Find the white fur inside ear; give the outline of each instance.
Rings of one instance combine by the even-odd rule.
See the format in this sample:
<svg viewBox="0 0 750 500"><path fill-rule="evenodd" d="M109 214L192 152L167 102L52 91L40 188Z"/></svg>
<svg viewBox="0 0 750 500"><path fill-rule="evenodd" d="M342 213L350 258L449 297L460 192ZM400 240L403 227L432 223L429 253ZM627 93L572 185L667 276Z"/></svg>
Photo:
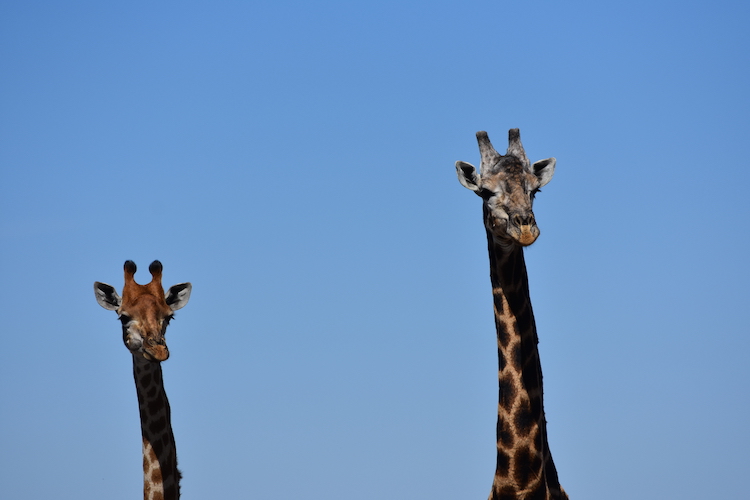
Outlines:
<svg viewBox="0 0 750 500"><path fill-rule="evenodd" d="M95 297L100 306L108 310L117 310L121 304L121 298L113 287L105 283L95 282L94 285Z"/></svg>
<svg viewBox="0 0 750 500"><path fill-rule="evenodd" d="M535 162L532 166L532 170L539 180L540 184L539 187L546 185L551 179L554 173L556 162L555 157Z"/></svg>
<svg viewBox="0 0 750 500"><path fill-rule="evenodd" d="M465 187L473 191L477 191L480 189L481 179L474 166L466 162L461 161L457 161L455 165L459 182Z"/></svg>
<svg viewBox="0 0 750 500"><path fill-rule="evenodd" d="M191 293L192 288L191 283L182 283L170 287L166 297L167 305L174 311L182 308L188 303Z"/></svg>

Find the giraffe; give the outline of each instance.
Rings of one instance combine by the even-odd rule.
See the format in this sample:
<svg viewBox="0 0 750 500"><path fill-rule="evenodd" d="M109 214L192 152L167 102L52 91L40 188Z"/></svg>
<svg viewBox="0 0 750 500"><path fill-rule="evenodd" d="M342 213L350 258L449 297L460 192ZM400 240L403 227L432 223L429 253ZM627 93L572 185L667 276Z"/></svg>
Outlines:
<svg viewBox="0 0 750 500"><path fill-rule="evenodd" d="M177 467L176 450L172 428L170 407L163 385L161 362L170 357L164 336L169 322L174 316L173 312L185 306L190 298L191 283L183 283L172 286L165 296L161 282L163 265L157 260L148 267L153 279L144 286L135 282L134 277L137 268L133 261L127 260L124 265L125 281L121 298L110 284L94 282L94 290L97 302L106 309L116 311L122 324L123 340L133 359L134 376L139 406L141 424L144 478L144 500L173 500L179 498L181 474Z"/></svg>
<svg viewBox="0 0 750 500"><path fill-rule="evenodd" d="M540 234L531 208L535 195L553 176L556 160L551 158L530 164L521 142L519 129L510 129L507 155L501 155L494 149L486 132L481 131L476 134L481 156L480 173L469 163L458 161L455 165L460 183L483 199L483 217L487 234L499 363L499 395L497 429L497 462L490 500L567 500L568 496L561 487L548 445L546 423L543 405L542 374L539 356L537 331L530 300L523 247L531 245Z"/></svg>

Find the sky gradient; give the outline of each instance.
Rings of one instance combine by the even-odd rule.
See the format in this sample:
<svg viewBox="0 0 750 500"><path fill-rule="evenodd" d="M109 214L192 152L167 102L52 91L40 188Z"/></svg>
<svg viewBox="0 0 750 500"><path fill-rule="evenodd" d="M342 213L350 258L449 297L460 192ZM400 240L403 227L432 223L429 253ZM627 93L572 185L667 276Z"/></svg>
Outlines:
<svg viewBox="0 0 750 500"><path fill-rule="evenodd" d="M556 174L534 203L541 236L525 253L539 337L550 445L562 484L574 500L745 498L750 440L750 331L745 314L748 306L750 197L742 194L750 176L742 162L750 132L750 3L737 1L527 2L484 1L272 2L0 2L0 309L4 352L0 373L0 499L139 499L142 488L141 447L132 366L115 314L95 304L94 280L122 288L122 262L135 260L140 284L149 281L148 264L156 258L164 264L164 286L191 281L193 294L166 333L172 357L163 366L186 499L483 499L489 494L495 463L497 362L487 250L480 199L457 183L454 161L480 162L475 133L485 129L499 151L505 151L508 129L518 127L530 161L556 156Z"/></svg>

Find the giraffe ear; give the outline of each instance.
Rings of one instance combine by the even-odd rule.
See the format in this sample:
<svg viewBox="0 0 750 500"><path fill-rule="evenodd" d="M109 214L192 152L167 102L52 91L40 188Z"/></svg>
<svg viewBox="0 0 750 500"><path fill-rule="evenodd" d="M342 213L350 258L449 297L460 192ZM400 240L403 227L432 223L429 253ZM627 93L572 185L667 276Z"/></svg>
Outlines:
<svg viewBox="0 0 750 500"><path fill-rule="evenodd" d="M540 181L540 187L546 185L551 179L554 173L556 162L556 158L547 158L549 159L541 160L536 162L532 165L532 169L534 173Z"/></svg>
<svg viewBox="0 0 750 500"><path fill-rule="evenodd" d="M455 165L459 182L465 187L473 191L478 192L480 189L481 179L474 166L468 163L461 161L457 161Z"/></svg>
<svg viewBox="0 0 750 500"><path fill-rule="evenodd" d="M174 311L179 310L187 304L189 300L192 288L191 283L183 283L172 286L169 290L165 299L168 306Z"/></svg>
<svg viewBox="0 0 750 500"><path fill-rule="evenodd" d="M94 288L95 296L98 303L104 308L108 310L117 310L120 306L122 301L121 298L112 286L101 282L94 282Z"/></svg>

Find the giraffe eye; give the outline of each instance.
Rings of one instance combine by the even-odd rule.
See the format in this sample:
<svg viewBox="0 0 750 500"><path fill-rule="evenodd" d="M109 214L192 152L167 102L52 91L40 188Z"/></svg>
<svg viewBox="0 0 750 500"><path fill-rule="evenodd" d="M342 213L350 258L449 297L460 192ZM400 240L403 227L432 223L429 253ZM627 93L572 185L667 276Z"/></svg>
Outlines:
<svg viewBox="0 0 750 500"><path fill-rule="evenodd" d="M131 320L131 319L128 315L124 314L121 314L118 318L122 323L124 325L128 324Z"/></svg>
<svg viewBox="0 0 750 500"><path fill-rule="evenodd" d="M162 335L164 335L165 334L170 322L174 317L173 315L170 315L165 317L162 321L161 327Z"/></svg>
<svg viewBox="0 0 750 500"><path fill-rule="evenodd" d="M488 199L495 195L493 194L495 193L490 190L485 188L481 188L477 193L483 200L490 200Z"/></svg>

